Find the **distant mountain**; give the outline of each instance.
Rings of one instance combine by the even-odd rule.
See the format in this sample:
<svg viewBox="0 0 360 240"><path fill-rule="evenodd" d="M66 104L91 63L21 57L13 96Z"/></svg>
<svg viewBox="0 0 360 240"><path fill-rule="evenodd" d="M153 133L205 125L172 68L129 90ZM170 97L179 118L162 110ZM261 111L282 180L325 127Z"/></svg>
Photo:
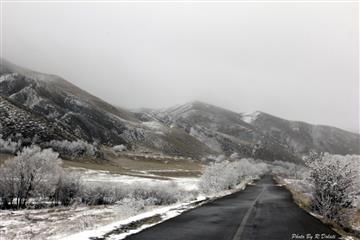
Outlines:
<svg viewBox="0 0 360 240"><path fill-rule="evenodd" d="M255 127L243 120L243 115L211 105L199 102L193 102L188 104L173 107L168 109L148 111L144 112L139 118L143 120L151 119L162 123L168 126L184 129L187 133L205 144L217 153L229 155L236 153L243 157L250 157L273 160L277 159L291 161L299 161L299 156L294 154L284 147L278 144L275 139L268 137L256 129Z"/></svg>
<svg viewBox="0 0 360 240"><path fill-rule="evenodd" d="M257 112L250 114L241 114L201 102L194 102L161 110L143 109L132 112L128 110L116 107L98 98L57 76L40 73L19 67L4 60L0 68L0 133L4 138L21 134L28 139L36 137L38 141L61 140L74 140L79 139L111 146L123 144L133 151L152 152L191 157L198 159L211 155L238 153L241 156L272 160L300 161L302 156L312 150L325 152L344 154L359 154L360 135L327 126L318 126L305 123L285 120L262 112Z"/></svg>
<svg viewBox="0 0 360 240"><path fill-rule="evenodd" d="M261 112L256 112L250 123L264 134L273 138L280 144L287 147L290 151L300 155L305 154L312 150L320 152L327 152L335 154L360 154L360 138L359 134L354 133L339 129L334 127L318 125L312 125L304 122L294 121L290 121L283 119Z"/></svg>
<svg viewBox="0 0 360 240"><path fill-rule="evenodd" d="M242 113L244 114L237 113L211 105L199 102L193 102L188 104L173 107L161 110L145 110L142 114L138 113L139 118L144 121L149 120L153 120L158 121L166 125L181 128L189 134L205 144L218 153L224 153L229 155L235 152L245 157L250 157L273 160L277 159L291 161L299 161L302 157L310 151L327 152L335 154L360 154L360 135L342 130L334 127L313 125L301 122L291 121L283 119L261 112L255 112L250 114Z"/></svg>
<svg viewBox="0 0 360 240"><path fill-rule="evenodd" d="M172 129L164 127L159 127L155 128L153 124L144 124L131 112L114 106L86 92L58 76L40 73L25 69L3 60L3 64L0 67L0 89L1 103L5 103L6 100L10 100L19 106L23 106L25 111L29 111L29 118L36 114L46 119L48 123L60 126L64 129L69 129L74 137L80 139L90 142L98 142L102 144L111 146L116 145L123 144L135 150L163 152L167 154L191 156L192 157L198 157L210 151L205 145L193 138L180 129ZM15 124L13 128L3 127L0 132L5 137L12 134L23 133L20 125ZM36 135L37 131L26 131L26 136Z"/></svg>

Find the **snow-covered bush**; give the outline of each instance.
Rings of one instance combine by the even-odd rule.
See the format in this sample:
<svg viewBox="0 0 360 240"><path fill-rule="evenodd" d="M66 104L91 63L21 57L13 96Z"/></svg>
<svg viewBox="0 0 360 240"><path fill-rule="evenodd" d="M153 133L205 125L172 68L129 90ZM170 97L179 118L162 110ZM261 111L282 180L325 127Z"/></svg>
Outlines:
<svg viewBox="0 0 360 240"><path fill-rule="evenodd" d="M183 191L179 190L178 186L174 183L170 183L165 185L164 184L160 185L142 185L138 184L134 186L130 193L130 196L136 200L144 200L148 201L153 205L167 205L175 203L182 199L186 197L185 193Z"/></svg>
<svg viewBox="0 0 360 240"><path fill-rule="evenodd" d="M127 147L125 145L121 144L121 145L112 146L114 147L112 149L116 152L122 152L127 150Z"/></svg>
<svg viewBox="0 0 360 240"><path fill-rule="evenodd" d="M55 191L55 184L57 181L60 171L60 165L61 161L58 157L58 154L49 149L43 150L39 147L34 146L25 148L13 159L7 160L2 166L0 170L0 195L2 199L3 208L22 208L26 207L27 202L30 197L38 197L50 194Z"/></svg>
<svg viewBox="0 0 360 240"><path fill-rule="evenodd" d="M311 171L311 179L314 186L314 190L312 204L312 209L319 214L326 218L334 221L342 225L346 225L347 223L348 210L352 208L354 201L359 193L359 186L355 184L358 180L360 172L354 163L358 163L360 160L359 156L351 155L344 156L338 155L331 155L326 153L315 157L314 155L307 159L307 164Z"/></svg>
<svg viewBox="0 0 360 240"><path fill-rule="evenodd" d="M157 185L157 184L149 184L121 185L123 184L115 185L106 185L99 183L95 184L85 184L83 189L81 195L82 202L89 205L93 205L112 204L116 203L121 202L125 199L131 199L135 202L141 202L146 205L167 205L175 203L182 199L184 199L188 197L192 197L191 193L186 193L180 189L177 185L173 183Z"/></svg>
<svg viewBox="0 0 360 240"><path fill-rule="evenodd" d="M120 200L121 200L116 193L118 192L117 186L106 185L102 184L91 184L91 186L88 182L84 187L81 194L81 198L82 202L88 205L101 205L112 204Z"/></svg>
<svg viewBox="0 0 360 240"><path fill-rule="evenodd" d="M240 155L236 152L235 152L230 155L230 159L235 160L240 158Z"/></svg>
<svg viewBox="0 0 360 240"><path fill-rule="evenodd" d="M262 175L267 171L267 165L264 163L256 162L251 159L242 159L235 161L231 162L225 161L219 163L215 163L210 165L206 167L200 179L199 186L202 191L206 193L215 193L224 190L232 189L242 182L251 179L257 178Z"/></svg>
<svg viewBox="0 0 360 240"><path fill-rule="evenodd" d="M272 163L271 168L272 173L276 175L279 175L283 177L295 179L302 179L300 180L307 179L309 176L309 170L310 169L305 166L293 163L281 161L277 160Z"/></svg>
<svg viewBox="0 0 360 240"><path fill-rule="evenodd" d="M0 136L0 153L8 153L13 154L15 153L20 149L21 145L20 141L16 142L14 142L10 139L3 139L1 133Z"/></svg>
<svg viewBox="0 0 360 240"><path fill-rule="evenodd" d="M95 156L95 155L98 150L96 146L87 142L80 140L69 142L71 141L65 140L61 141L57 140L52 140L46 145L49 147L53 148L55 151L68 156L75 157L84 156L82 155L91 156Z"/></svg>
<svg viewBox="0 0 360 240"><path fill-rule="evenodd" d="M79 173L75 172L69 172L61 171L60 175L56 184L55 190L53 196L51 197L52 199L55 203L59 203L65 206L69 205L79 197L83 186Z"/></svg>

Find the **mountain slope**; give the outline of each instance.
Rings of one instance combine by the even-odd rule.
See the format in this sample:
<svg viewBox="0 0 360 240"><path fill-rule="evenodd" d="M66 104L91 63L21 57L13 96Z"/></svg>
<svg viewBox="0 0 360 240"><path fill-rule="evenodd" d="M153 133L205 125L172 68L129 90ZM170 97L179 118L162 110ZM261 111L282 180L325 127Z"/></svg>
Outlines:
<svg viewBox="0 0 360 240"><path fill-rule="evenodd" d="M113 106L81 89L61 78L57 76L35 72L17 66L4 60L0 68L0 95L24 107L32 112L42 116L49 121L71 131L76 138L85 140L89 142L97 142L111 146L121 144L127 145L129 149L137 150L163 152L169 154L176 154L194 157L198 157L211 152L206 146L192 137L180 130L169 129L165 127L155 131L142 123L132 112ZM30 135L30 131L26 134Z"/></svg>
<svg viewBox="0 0 360 240"><path fill-rule="evenodd" d="M125 128L123 122L117 119L132 120L136 121L132 114L114 107L89 94L64 80L54 75L49 75L23 70L10 64L6 64L1 70L0 85L0 94L9 98L16 102L25 106L50 120L56 120L70 126L78 137L82 138L88 141L98 141L110 144L117 144L124 143L124 140L119 136Z"/></svg>
<svg viewBox="0 0 360 240"><path fill-rule="evenodd" d="M257 112L252 119L251 124L258 129L264 134L277 140L278 143L286 146L293 152L299 154L305 154L312 150L320 152L327 152L335 154L359 154L360 142L360 136L357 134L339 129L334 127L317 125L313 125L303 122L286 120L261 112Z"/></svg>
<svg viewBox="0 0 360 240"><path fill-rule="evenodd" d="M189 134L205 144L211 149L220 154L224 154L229 155L233 153L237 153L244 157L252 157L273 160L277 159L291 161L299 161L299 157L290 152L285 148L274 141L271 137L267 137L260 132L253 126L245 122L240 114L211 105L199 102L193 102L191 103L162 110L145 111L140 117L142 119L152 119L164 123L165 125L184 129Z"/></svg>
<svg viewBox="0 0 360 240"><path fill-rule="evenodd" d="M33 142L39 143L46 142L53 140L75 140L76 138L69 130L64 128L56 123L50 122L45 118L18 104L10 100L0 96L0 125L1 133L2 137L6 139L10 138L15 141L20 140L19 138L21 137L21 139L25 145L31 144ZM17 135L21 133L21 136Z"/></svg>
<svg viewBox="0 0 360 240"><path fill-rule="evenodd" d="M60 140L74 140L79 139L111 146L123 144L133 151L152 152L192 157L198 159L213 154L213 155L238 153L242 157L250 157L271 160L301 161L302 156L311 150L342 154L360 154L359 144L360 140L359 135L328 126L318 126L305 123L285 120L265 113L241 114L211 105L199 102L194 102L160 110L145 109L133 112L112 105L92 95L59 77L54 75L40 73L19 67L4 60L0 68L0 109L1 113L0 124L0 133L3 137L14 136L20 133L28 139L41 135L39 141Z"/></svg>
<svg viewBox="0 0 360 240"><path fill-rule="evenodd" d="M138 113L139 118L145 120L155 120L164 123L165 125L179 127L220 154L223 153L229 155L235 152L244 157L251 157L272 160L300 161L303 156L313 150L320 152L327 152L335 154L360 154L360 135L344 131L334 127L313 125L301 122L288 121L262 112L256 112L252 114L240 114L211 105L199 102L194 102L161 110L144 110L142 114Z"/></svg>

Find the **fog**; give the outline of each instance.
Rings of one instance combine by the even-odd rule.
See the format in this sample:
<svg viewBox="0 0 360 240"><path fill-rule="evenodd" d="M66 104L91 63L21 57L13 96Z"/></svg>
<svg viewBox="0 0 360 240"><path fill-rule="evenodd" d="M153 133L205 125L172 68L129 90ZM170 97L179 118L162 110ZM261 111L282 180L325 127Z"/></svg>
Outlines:
<svg viewBox="0 0 360 240"><path fill-rule="evenodd" d="M136 2L78 3L3 2L1 11L2 29L1 35L2 47L1 57L14 63L37 71L56 74L113 104L127 108L161 108L196 100L207 102L239 112L248 112L259 110L292 120L300 120L312 123L330 125L353 131L359 131L359 79L358 8L357 3L212 3L207 2L187 3Z"/></svg>

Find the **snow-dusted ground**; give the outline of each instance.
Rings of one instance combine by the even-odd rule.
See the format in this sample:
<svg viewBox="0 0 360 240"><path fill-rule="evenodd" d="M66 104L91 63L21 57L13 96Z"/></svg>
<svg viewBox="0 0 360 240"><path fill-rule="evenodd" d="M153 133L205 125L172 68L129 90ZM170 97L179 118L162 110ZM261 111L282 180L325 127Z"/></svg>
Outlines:
<svg viewBox="0 0 360 240"><path fill-rule="evenodd" d="M256 111L255 112L249 113L243 113L242 116L242 120L250 124L251 124L257 119L260 114L260 112Z"/></svg>
<svg viewBox="0 0 360 240"><path fill-rule="evenodd" d="M142 183L150 185L152 184L156 185L163 184L176 183L179 188L187 191L198 190L198 186L199 178L189 177L180 178L170 177L164 177L162 178L157 175L150 173L146 171L139 171L135 174L131 175L112 174L107 171L84 170L77 168L73 168L73 170L82 170L82 178L84 181L91 182L115 183L128 184L142 184ZM163 170L151 170L151 172L161 171ZM169 170L166 170L167 173Z"/></svg>
<svg viewBox="0 0 360 240"><path fill-rule="evenodd" d="M74 234L80 231L86 230L90 228L96 228L115 221L128 218L143 211L153 210L153 207L147 207L143 209L140 206L124 204L115 204L117 205L105 206L96 206L92 207L88 206L68 207L55 208L36 210L0 211L0 239L17 239L21 240L34 239L40 240L45 239L58 239L64 237L69 234Z"/></svg>
<svg viewBox="0 0 360 240"><path fill-rule="evenodd" d="M188 208L193 207L194 202L189 201L167 206L159 206L147 205L142 202L133 202L129 199L125 199L118 204L103 206L83 206L63 207L42 209L38 210L0 211L0 240L17 239L21 240L34 239L38 240L47 239L87 239L86 236L98 236L119 225L123 224L152 215L160 214L162 220L164 220L177 215ZM197 190L198 178L165 178L163 179L151 178L157 176L144 172L139 172L139 176L132 176L116 174L112 174L106 171L100 171L80 169L73 168L72 170L81 171L82 179L87 182L110 184L142 184L162 186L161 184L167 185L172 182L176 183L178 188L187 191L192 191ZM148 225L142 225L139 229L146 227ZM118 235L116 239L120 237L126 235ZM70 238L67 236L77 234ZM202 199L198 197L197 201Z"/></svg>
<svg viewBox="0 0 360 240"><path fill-rule="evenodd" d="M111 233L113 231L131 223L156 216L160 216L161 220L153 223L146 224L140 225L136 228L122 233L110 234L107 238L111 240L118 240L123 239L127 236L136 233L161 222L166 220L177 216L183 212L190 209L195 207L205 200L205 197L200 197L193 201L186 203L181 203L169 206L154 209L137 215L124 220L118 221L104 226L97 229L84 231L73 235L67 236L61 240L87 240L96 237L100 238L107 234Z"/></svg>
<svg viewBox="0 0 360 240"><path fill-rule="evenodd" d="M73 240L89 239L91 237L101 237L107 234L107 240L124 239L127 235L135 233L178 215L185 211L205 203L204 199L213 199L227 195L245 188L247 182L242 182L236 189L222 192L209 196L200 195L195 199L191 199L171 205L165 206L148 206L142 202L135 202L129 199L125 199L117 204L105 206L81 206L63 207L43 209L38 210L0 211L0 239L17 239L22 240L33 239L40 240L44 239L55 240L59 239L64 240L66 239ZM194 178L170 178L165 180L115 174L111 174L105 171L81 170L84 181L92 182L131 184L137 183L148 184L167 184L174 181L180 189L191 191L198 190L198 179ZM116 234L110 234L112 231L122 229L128 225L136 222L140 223L136 227L123 231L116 231ZM154 221L141 221L148 218L155 218Z"/></svg>

